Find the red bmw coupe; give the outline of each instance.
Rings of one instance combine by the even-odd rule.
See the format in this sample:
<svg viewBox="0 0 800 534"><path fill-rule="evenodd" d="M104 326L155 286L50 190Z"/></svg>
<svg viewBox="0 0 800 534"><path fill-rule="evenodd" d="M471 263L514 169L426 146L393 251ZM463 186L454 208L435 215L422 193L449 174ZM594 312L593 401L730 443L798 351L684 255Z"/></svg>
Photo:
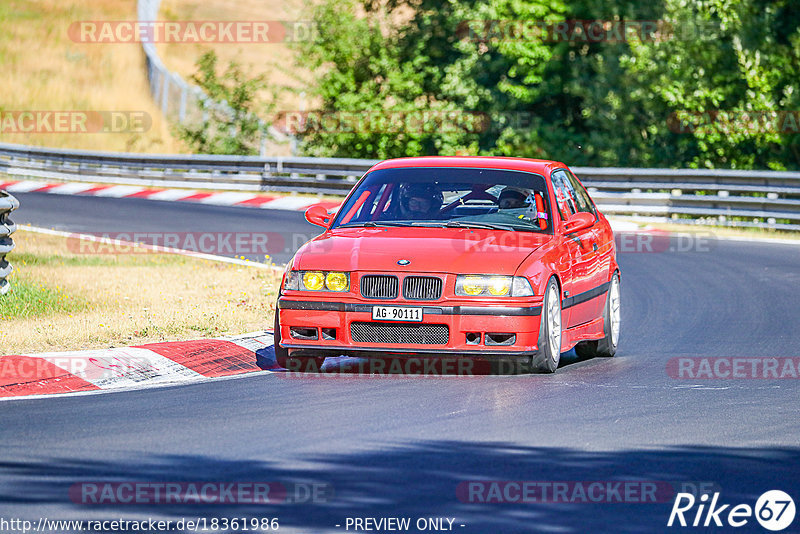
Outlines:
<svg viewBox="0 0 800 534"><path fill-rule="evenodd" d="M585 188L565 164L552 161L496 157L421 157L386 160L372 167L357 184L334 216L318 206L306 211L306 219L326 230L300 248L286 267L278 299L275 318L275 350L279 365L296 369L313 357L318 366L326 356L393 357L408 355L463 357L510 361L525 372L555 372L562 353L574 347L580 356L614 356L620 333L620 276L613 234L607 219L598 211Z"/></svg>

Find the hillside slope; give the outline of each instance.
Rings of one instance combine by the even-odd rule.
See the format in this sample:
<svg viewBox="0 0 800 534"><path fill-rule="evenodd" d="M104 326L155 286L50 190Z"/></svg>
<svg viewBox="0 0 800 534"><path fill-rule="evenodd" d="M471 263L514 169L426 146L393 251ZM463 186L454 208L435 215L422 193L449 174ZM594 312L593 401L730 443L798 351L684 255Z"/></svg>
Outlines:
<svg viewBox="0 0 800 534"><path fill-rule="evenodd" d="M13 125L5 121L0 132L1 142L82 149L141 152L186 152L186 148L174 137L150 95L144 67L144 57L139 44L90 44L74 42L67 31L73 22L136 20L136 0L4 0L0 5L0 65L3 73L3 89L0 93L0 112L19 111L126 111L150 115L153 124L145 132L94 133L12 133Z"/></svg>

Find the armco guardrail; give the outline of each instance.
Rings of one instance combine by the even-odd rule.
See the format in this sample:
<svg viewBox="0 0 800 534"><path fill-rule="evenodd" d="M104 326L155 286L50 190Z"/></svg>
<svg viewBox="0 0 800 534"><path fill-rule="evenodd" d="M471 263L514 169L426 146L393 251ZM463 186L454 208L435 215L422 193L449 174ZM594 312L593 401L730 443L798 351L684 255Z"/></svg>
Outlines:
<svg viewBox="0 0 800 534"><path fill-rule="evenodd" d="M358 179L375 161L356 159L293 158L242 156L178 155L151 155L116 153L99 153L62 149L47 149L0 143L0 172L13 177L37 178L67 181L93 181L119 184L252 191L280 191L345 195Z"/></svg>
<svg viewBox="0 0 800 534"><path fill-rule="evenodd" d="M277 191L345 195L375 161L362 159L188 155L149 155L118 153L104 153L0 144L0 173L14 178L113 183L117 184L243 191ZM611 168L573 167L574 171L592 191L592 196L604 213L672 219L679 218L684 222L773 228L787 230L800 230L800 172Z"/></svg>
<svg viewBox="0 0 800 534"><path fill-rule="evenodd" d="M9 218L10 212L19 207L19 202L12 196L4 191L0 191L0 296L5 294L9 291L10 285L6 277L11 273L12 268L6 258L6 254L10 253L14 246L11 235L16 230L16 226Z"/></svg>

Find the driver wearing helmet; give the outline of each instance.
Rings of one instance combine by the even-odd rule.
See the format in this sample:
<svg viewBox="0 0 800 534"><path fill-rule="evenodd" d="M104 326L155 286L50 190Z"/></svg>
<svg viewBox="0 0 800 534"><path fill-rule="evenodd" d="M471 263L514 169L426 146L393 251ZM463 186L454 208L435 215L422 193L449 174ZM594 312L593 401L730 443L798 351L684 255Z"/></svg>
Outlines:
<svg viewBox="0 0 800 534"><path fill-rule="evenodd" d="M506 186L501 192L498 198L498 207L501 209L512 209L525 207L529 204L527 200L530 194L529 191L511 186Z"/></svg>
<svg viewBox="0 0 800 534"><path fill-rule="evenodd" d="M443 204L443 196L441 191L432 184L426 183L405 183L400 186L399 193L399 216L403 219L415 220L436 218Z"/></svg>

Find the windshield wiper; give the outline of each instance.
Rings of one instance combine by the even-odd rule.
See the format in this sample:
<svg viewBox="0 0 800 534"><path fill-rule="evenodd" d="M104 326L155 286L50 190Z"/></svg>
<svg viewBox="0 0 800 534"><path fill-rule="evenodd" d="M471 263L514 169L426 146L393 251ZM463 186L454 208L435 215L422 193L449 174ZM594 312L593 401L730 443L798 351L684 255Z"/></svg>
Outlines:
<svg viewBox="0 0 800 534"><path fill-rule="evenodd" d="M512 226L494 223L467 222L457 221L449 221L443 226L453 228L469 228L492 229L511 231L517 231L518 229Z"/></svg>
<svg viewBox="0 0 800 534"><path fill-rule="evenodd" d="M410 226L409 223L390 221L383 221L379 222L373 221L368 221L362 223L350 224L342 225L342 227L401 227Z"/></svg>

